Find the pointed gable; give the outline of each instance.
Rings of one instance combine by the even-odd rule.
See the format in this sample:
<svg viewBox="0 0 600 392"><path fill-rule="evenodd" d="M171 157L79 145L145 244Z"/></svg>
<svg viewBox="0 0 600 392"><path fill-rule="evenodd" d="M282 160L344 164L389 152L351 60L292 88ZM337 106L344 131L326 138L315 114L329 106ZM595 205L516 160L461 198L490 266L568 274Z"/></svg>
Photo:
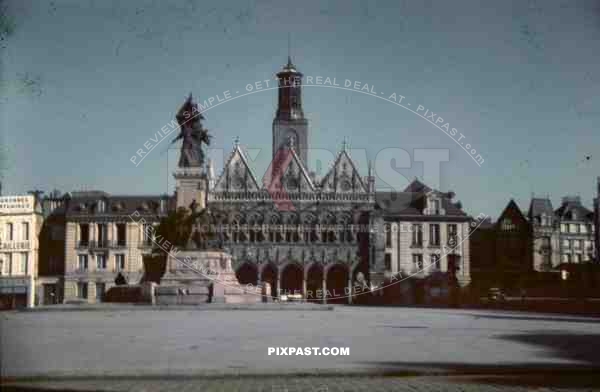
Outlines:
<svg viewBox="0 0 600 392"><path fill-rule="evenodd" d="M325 192L351 193L355 192L364 193L368 193L367 188L354 163L344 148L339 154L332 167L323 179L321 183L321 189Z"/></svg>
<svg viewBox="0 0 600 392"><path fill-rule="evenodd" d="M288 150L291 155L291 158L288 165L284 170L281 181L283 187L289 192L297 192L314 191L315 187L303 162L298 156L294 148Z"/></svg>
<svg viewBox="0 0 600 392"><path fill-rule="evenodd" d="M525 231L529 230L529 221L525 217L516 203L512 198L507 205L498 219L496 224L498 229L504 231Z"/></svg>
<svg viewBox="0 0 600 392"><path fill-rule="evenodd" d="M249 165L246 157L239 145L237 144L225 165L222 173L216 182L213 190L218 192L227 191L237 192L252 191L260 190L255 177Z"/></svg>

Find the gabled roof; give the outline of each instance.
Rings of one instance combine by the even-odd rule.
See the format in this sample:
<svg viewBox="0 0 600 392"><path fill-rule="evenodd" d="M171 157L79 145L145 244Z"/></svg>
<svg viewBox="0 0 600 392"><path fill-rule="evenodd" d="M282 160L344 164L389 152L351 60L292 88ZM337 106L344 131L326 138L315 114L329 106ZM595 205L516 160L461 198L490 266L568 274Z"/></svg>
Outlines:
<svg viewBox="0 0 600 392"><path fill-rule="evenodd" d="M223 169L221 174L215 183L213 190L215 191L248 190L259 190L260 187L244 153L241 147L237 143L233 150ZM236 181L243 181L243 186L237 186Z"/></svg>
<svg viewBox="0 0 600 392"><path fill-rule="evenodd" d="M293 171L298 170L299 177L299 185L302 186L302 183L306 184L309 188L310 192L315 190L315 186L310 176L308 171L305 166L303 161L299 157L296 152L295 148L290 147L286 150L291 154L291 159L283 174L283 178L287 178L289 174ZM288 191L294 191L294 189L289 189L289 184L284 184L284 188L285 186Z"/></svg>
<svg viewBox="0 0 600 392"><path fill-rule="evenodd" d="M532 198L530 204L528 215L529 219L540 216L544 214L550 217L554 215L552 204L549 198Z"/></svg>
<svg viewBox="0 0 600 392"><path fill-rule="evenodd" d="M331 168L322 180L320 185L322 191L351 192L363 192L367 193L368 189L358 171L353 161L344 147L338 155ZM345 183L350 185L347 190L343 185Z"/></svg>
<svg viewBox="0 0 600 392"><path fill-rule="evenodd" d="M422 192L426 193L432 191L432 189L415 178L404 190L404 192Z"/></svg>
<svg viewBox="0 0 600 392"><path fill-rule="evenodd" d="M507 205L504 209L497 220L496 224L498 224L508 215L513 214L525 224L529 224L529 222L524 215L521 210L513 199L510 199L509 203Z"/></svg>

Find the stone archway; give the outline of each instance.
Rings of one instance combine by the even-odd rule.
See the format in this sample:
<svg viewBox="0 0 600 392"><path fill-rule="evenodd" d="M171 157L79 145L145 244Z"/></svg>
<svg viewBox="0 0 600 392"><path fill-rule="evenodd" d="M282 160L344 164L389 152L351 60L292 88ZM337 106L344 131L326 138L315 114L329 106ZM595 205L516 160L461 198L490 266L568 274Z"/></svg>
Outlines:
<svg viewBox="0 0 600 392"><path fill-rule="evenodd" d="M278 276L277 268L273 264L269 263L262 268L261 277L261 281L263 284L268 283L271 288L271 295L273 298L277 298L277 274Z"/></svg>
<svg viewBox="0 0 600 392"><path fill-rule="evenodd" d="M347 303L348 301L347 295L349 295L347 287L348 285L348 266L338 263L328 267L326 271L326 289L327 303Z"/></svg>
<svg viewBox="0 0 600 392"><path fill-rule="evenodd" d="M241 285L245 285L250 284L257 287L258 281L258 269L254 263L249 262L245 262L237 269L236 273L236 277Z"/></svg>
<svg viewBox="0 0 600 392"><path fill-rule="evenodd" d="M301 266L295 263L288 263L283 269L281 275L281 295L292 294L300 294L304 295L303 290L303 279L304 275L303 270Z"/></svg>
<svg viewBox="0 0 600 392"><path fill-rule="evenodd" d="M306 281L307 291L305 294L305 297L308 302L322 303L324 294L322 291L323 289L323 282L324 270L322 266L318 263L314 263L307 269L307 277Z"/></svg>

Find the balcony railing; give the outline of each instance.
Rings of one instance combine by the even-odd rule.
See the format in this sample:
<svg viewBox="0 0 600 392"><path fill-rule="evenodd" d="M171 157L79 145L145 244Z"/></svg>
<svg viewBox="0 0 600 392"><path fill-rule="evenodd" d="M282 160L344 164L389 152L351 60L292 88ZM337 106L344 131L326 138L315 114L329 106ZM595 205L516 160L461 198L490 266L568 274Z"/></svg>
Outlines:
<svg viewBox="0 0 600 392"><path fill-rule="evenodd" d="M111 248L123 248L127 247L127 244L126 240L119 239L121 240L115 240L111 241L109 245L110 245Z"/></svg>
<svg viewBox="0 0 600 392"><path fill-rule="evenodd" d="M77 245L78 248L102 249L115 248L123 248L127 247L127 243L123 240L113 240L109 241L105 240L103 241L79 241Z"/></svg>
<svg viewBox="0 0 600 392"><path fill-rule="evenodd" d="M3 242L0 244L0 248L4 250L10 250L14 249L16 250L29 249L30 247L30 241L26 240L27 241L11 241Z"/></svg>
<svg viewBox="0 0 600 392"><path fill-rule="evenodd" d="M89 248L92 249L108 249L109 247L109 241L105 240L106 241L90 241L89 244Z"/></svg>

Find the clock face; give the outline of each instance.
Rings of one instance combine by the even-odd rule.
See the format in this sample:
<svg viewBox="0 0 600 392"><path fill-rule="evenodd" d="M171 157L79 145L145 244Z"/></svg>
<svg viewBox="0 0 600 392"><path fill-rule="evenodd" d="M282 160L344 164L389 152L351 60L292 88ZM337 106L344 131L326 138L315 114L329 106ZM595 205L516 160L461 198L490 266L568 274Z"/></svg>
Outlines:
<svg viewBox="0 0 600 392"><path fill-rule="evenodd" d="M296 130L292 128L291 128L286 131L284 142L285 145L289 145L291 139L293 139L293 145L296 147L298 143L298 134Z"/></svg>

